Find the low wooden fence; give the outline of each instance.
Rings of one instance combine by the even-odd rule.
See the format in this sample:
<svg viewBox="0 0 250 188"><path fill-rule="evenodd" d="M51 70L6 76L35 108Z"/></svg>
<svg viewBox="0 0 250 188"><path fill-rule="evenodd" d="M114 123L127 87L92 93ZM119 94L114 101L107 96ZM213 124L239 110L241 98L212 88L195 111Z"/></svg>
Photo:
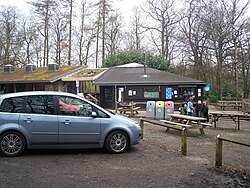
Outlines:
<svg viewBox="0 0 250 188"><path fill-rule="evenodd" d="M250 111L250 99L243 99L242 102L242 110L244 114L248 113L249 115Z"/></svg>
<svg viewBox="0 0 250 188"><path fill-rule="evenodd" d="M250 143L249 141L245 141L239 140L234 138L224 137L220 135L219 134L216 138L216 153L215 166L217 167L221 167L222 165L222 151L223 141L231 142L232 143L241 145L250 147Z"/></svg>

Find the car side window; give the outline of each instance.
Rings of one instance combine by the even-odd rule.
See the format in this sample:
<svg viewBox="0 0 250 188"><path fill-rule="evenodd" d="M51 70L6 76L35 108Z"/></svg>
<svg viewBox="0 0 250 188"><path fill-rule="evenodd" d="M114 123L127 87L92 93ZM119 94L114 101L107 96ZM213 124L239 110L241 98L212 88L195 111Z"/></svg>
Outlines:
<svg viewBox="0 0 250 188"><path fill-rule="evenodd" d="M47 95L38 95L36 96L28 96L27 99L26 103L25 110L26 113L41 114L54 114L54 107L53 96Z"/></svg>
<svg viewBox="0 0 250 188"><path fill-rule="evenodd" d="M64 96L60 96L59 99L59 103L60 111L61 115L80 116L85 117L90 117L92 113L92 106L88 103L84 101L77 98L70 97Z"/></svg>
<svg viewBox="0 0 250 188"><path fill-rule="evenodd" d="M109 116L105 113L102 111L98 109L97 111L98 117L103 118L109 118Z"/></svg>
<svg viewBox="0 0 250 188"><path fill-rule="evenodd" d="M24 100L24 97L12 97L14 98L10 98L4 99L0 107L0 111L3 112L17 113L21 113L22 111L23 104Z"/></svg>

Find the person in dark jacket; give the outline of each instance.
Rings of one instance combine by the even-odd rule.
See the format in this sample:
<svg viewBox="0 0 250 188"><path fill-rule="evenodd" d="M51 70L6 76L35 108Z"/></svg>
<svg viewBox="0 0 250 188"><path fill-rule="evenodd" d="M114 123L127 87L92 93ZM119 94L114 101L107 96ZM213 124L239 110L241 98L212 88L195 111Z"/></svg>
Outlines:
<svg viewBox="0 0 250 188"><path fill-rule="evenodd" d="M183 101L186 103L189 101L189 95L186 90L185 90L182 96Z"/></svg>
<svg viewBox="0 0 250 188"><path fill-rule="evenodd" d="M209 109L207 105L207 102L205 101L203 101L203 103L201 107L201 111L202 117L206 118L207 120L205 121L209 122L209 117L208 113Z"/></svg>
<svg viewBox="0 0 250 188"><path fill-rule="evenodd" d="M201 111L202 105L201 100L198 100L198 102L196 106L195 107L195 116L200 117L202 117Z"/></svg>

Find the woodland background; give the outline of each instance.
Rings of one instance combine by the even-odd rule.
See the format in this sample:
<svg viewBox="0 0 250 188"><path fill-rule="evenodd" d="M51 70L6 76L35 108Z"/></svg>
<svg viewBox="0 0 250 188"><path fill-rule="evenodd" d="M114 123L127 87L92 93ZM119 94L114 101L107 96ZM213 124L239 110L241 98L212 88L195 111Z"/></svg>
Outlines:
<svg viewBox="0 0 250 188"><path fill-rule="evenodd" d="M194 78L211 84L211 90L208 95L212 101L223 97L244 98L250 98L250 26L249 7L250 0L147 0L142 4L134 7L128 24L126 24L120 10L113 7L114 0L84 0L80 2L72 0L29 0L28 5L32 7L29 13L23 13L14 6L0 6L0 68L9 63L18 67L23 67L28 64L33 64L39 67L46 66L50 63L56 63L62 66L83 65L90 67L106 67L133 62L140 63L145 63L150 67Z"/></svg>

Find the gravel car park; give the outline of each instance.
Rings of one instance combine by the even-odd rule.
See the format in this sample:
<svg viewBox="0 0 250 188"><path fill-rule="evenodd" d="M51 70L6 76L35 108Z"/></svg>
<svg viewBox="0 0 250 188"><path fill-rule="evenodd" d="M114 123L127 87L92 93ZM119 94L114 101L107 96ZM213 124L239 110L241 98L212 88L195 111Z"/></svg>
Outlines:
<svg viewBox="0 0 250 188"><path fill-rule="evenodd" d="M130 188L139 187L146 188L144 187L164 188L168 187L187 188L191 187L196 188L204 187L213 188L249 188L250 182L250 148L226 142L223 146L223 165L220 169L215 167L215 139L217 134L225 135L235 137L244 140L249 140L250 136L250 129L248 121L241 121L241 130L235 130L233 125L226 119L221 119L219 128L210 127L206 128L206 135L200 135L198 130L190 130L188 134L187 143L188 147L187 156L181 155L181 132L176 130L171 130L167 132L163 127L146 124L144 127L144 139L140 141L140 144L128 148L126 152L120 155L114 155L104 152L103 149L85 149L63 150L40 149L26 150L20 157L0 157L0 187L11 187L25 188L29 187L54 188L82 187L86 188L105 187L114 188L121 187ZM140 118L132 118L138 122Z"/></svg>

